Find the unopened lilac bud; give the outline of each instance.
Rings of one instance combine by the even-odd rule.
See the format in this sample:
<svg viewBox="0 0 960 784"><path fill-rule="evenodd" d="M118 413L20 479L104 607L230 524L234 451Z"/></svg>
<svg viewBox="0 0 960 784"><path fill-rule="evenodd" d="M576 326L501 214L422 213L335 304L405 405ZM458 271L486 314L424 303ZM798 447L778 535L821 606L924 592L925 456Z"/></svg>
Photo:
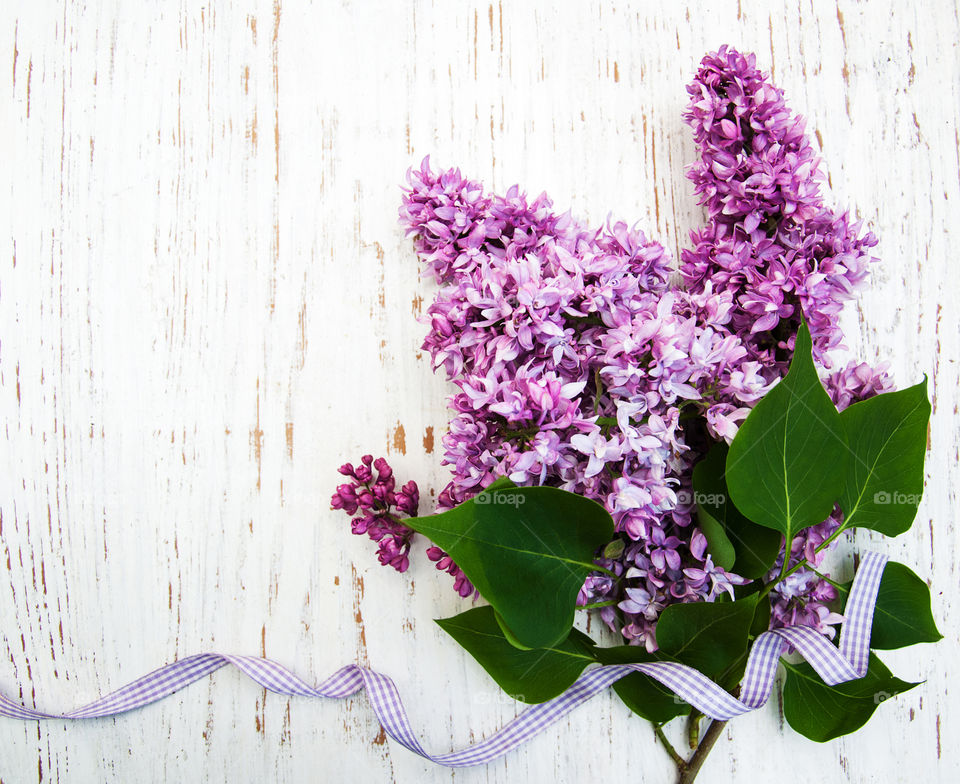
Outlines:
<svg viewBox="0 0 960 784"><path fill-rule="evenodd" d="M351 522L351 527L352 533L359 535L366 533L373 518L369 517L356 517Z"/></svg>
<svg viewBox="0 0 960 784"><path fill-rule="evenodd" d="M383 457L379 457L372 463L378 472L380 481L389 479L392 475L393 471L387 462Z"/></svg>

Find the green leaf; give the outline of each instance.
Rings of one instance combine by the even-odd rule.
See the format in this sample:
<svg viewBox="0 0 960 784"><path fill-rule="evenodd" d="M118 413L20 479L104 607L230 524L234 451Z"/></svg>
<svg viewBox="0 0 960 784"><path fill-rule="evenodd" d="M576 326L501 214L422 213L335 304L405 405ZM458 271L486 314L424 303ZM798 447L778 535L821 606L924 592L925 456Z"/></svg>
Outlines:
<svg viewBox="0 0 960 784"><path fill-rule="evenodd" d="M799 530L827 519L844 485L848 450L840 416L820 382L812 359L810 335L805 323L797 333L794 354L788 374L759 401L741 426L729 450L726 465L726 479L733 502L745 516L756 523L780 531L789 543Z"/></svg>
<svg viewBox="0 0 960 784"><path fill-rule="evenodd" d="M519 642L507 626L500 615L494 611L494 613L496 620L501 632L506 640L513 646L521 650L538 650L522 644L520 641Z"/></svg>
<svg viewBox="0 0 960 784"><path fill-rule="evenodd" d="M736 558L736 551L726 531L724 524L710 513L707 508L698 504L697 509L697 517L699 526L707 541L708 551L716 565L726 570L732 571Z"/></svg>
<svg viewBox="0 0 960 784"><path fill-rule="evenodd" d="M586 666L595 661L592 654L593 640L575 629L571 630L568 637L556 646L551 648L519 650L505 638L492 607L485 606L472 609L451 618L439 619L435 622L469 652L503 690L519 701L530 703L544 702L562 693L574 682Z"/></svg>
<svg viewBox="0 0 960 784"><path fill-rule="evenodd" d="M643 718L656 723L664 723L678 716L689 713L690 707L666 687L654 679L642 673L636 672L623 677L613 685L614 691L630 710ZM606 648L594 648L594 655L602 664L617 664L660 661L664 660L664 656L649 654L643 647L626 645Z"/></svg>
<svg viewBox="0 0 960 784"><path fill-rule="evenodd" d="M844 512L844 528L857 527L872 529L889 536L895 536L906 531L914 520L923 490L925 451L930 410L925 381L904 390L879 395L852 405L840 414L847 434L851 457L847 465L846 480L839 502Z"/></svg>
<svg viewBox="0 0 960 784"><path fill-rule="evenodd" d="M942 638L932 615L930 591L926 583L905 565L891 561L885 567L879 589L874 614L871 635L871 648L886 650L900 648L919 643L936 642ZM852 582L838 587L845 600L849 593Z"/></svg>
<svg viewBox="0 0 960 784"><path fill-rule="evenodd" d="M697 602L671 605L664 609L657 623L656 638L661 652L695 668L723 685L735 675L746 654L749 634L757 606L757 593L742 599L724 602Z"/></svg>
<svg viewBox="0 0 960 784"><path fill-rule="evenodd" d="M724 442L717 442L705 457L696 464L693 471L693 487L700 527L708 541L708 549L717 565L743 576L754 579L761 577L768 571L776 559L781 547L781 536L776 530L756 525L746 518L732 503L726 481L726 462L729 449Z"/></svg>
<svg viewBox="0 0 960 784"><path fill-rule="evenodd" d="M758 600L756 611L751 624L750 635L755 637L769 629L772 611L771 604L767 597L762 600Z"/></svg>
<svg viewBox="0 0 960 784"><path fill-rule="evenodd" d="M757 604L749 633L751 637L755 637L769 629L772 611L769 595L759 593L764 590L765 586L760 580L734 587L734 594L737 599L742 599L757 594Z"/></svg>
<svg viewBox="0 0 960 784"><path fill-rule="evenodd" d="M597 550L611 541L614 523L608 512L596 502L575 494L548 487L501 487L484 492L453 509L434 516L405 519L404 523L425 536L446 551L500 616L519 644L531 648L551 647L566 639L573 622L577 595L587 574L598 569L592 561Z"/></svg>
<svg viewBox="0 0 960 784"><path fill-rule="evenodd" d="M894 677L878 657L871 653L866 677L834 686L827 686L808 663L792 664L784 662L788 674L783 689L783 706L784 716L792 728L811 740L822 742L856 731L866 723L881 702L915 687L919 683L910 683Z"/></svg>

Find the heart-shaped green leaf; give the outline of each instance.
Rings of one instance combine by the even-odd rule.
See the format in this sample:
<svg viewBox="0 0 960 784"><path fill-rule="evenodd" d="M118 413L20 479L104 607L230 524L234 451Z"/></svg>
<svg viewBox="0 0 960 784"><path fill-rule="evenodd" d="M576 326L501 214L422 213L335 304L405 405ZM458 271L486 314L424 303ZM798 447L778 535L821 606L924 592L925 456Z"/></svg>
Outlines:
<svg viewBox="0 0 960 784"><path fill-rule="evenodd" d="M656 639L661 652L695 668L726 687L745 658L749 635L757 604L757 593L735 601L697 602L671 605L663 610L656 626Z"/></svg>
<svg viewBox="0 0 960 784"><path fill-rule="evenodd" d="M597 569L592 560L597 550L609 542L613 535L613 522L608 512L596 502L579 495L548 487L500 487L484 492L451 510L434 516L407 519L403 522L424 535L448 553L482 595L494 608L519 644L530 648L552 647L566 639L572 626L577 596L587 574Z"/></svg>
<svg viewBox="0 0 960 784"><path fill-rule="evenodd" d="M919 643L936 642L942 638L932 615L930 591L926 583L905 565L891 561L885 567L879 588L874 613L870 644L872 648L885 650L900 648ZM838 587L844 601L850 590L851 582Z"/></svg>
<svg viewBox="0 0 960 784"><path fill-rule="evenodd" d="M740 428L730 447L726 464L726 481L734 504L750 520L783 533L788 544L800 529L822 522L829 516L844 485L848 450L840 416L820 382L812 359L810 335L805 323L797 333L793 358L787 375L757 403Z"/></svg>
<svg viewBox="0 0 960 784"><path fill-rule="evenodd" d="M470 653L503 690L519 701L530 703L544 702L562 693L575 681L585 667L595 661L592 652L594 644L591 639L576 629L571 630L568 637L556 646L551 648L520 650L506 639L491 607L485 606L472 609L451 618L439 619L435 622Z"/></svg>
<svg viewBox="0 0 960 784"><path fill-rule="evenodd" d="M695 466L693 472L693 488L700 527L708 541L708 550L713 557L714 563L737 574L754 579L761 577L770 569L780 551L782 538L776 530L754 524L738 511L730 498L725 476L728 447L724 442L717 442Z"/></svg>
<svg viewBox="0 0 960 784"><path fill-rule="evenodd" d="M906 531L914 520L923 489L927 429L931 410L924 382L903 390L882 394L854 404L839 414L846 430L851 457L847 465L846 480L839 502L844 514L844 528L855 527L869 528L889 536L895 536Z"/></svg>
<svg viewBox="0 0 960 784"><path fill-rule="evenodd" d="M787 675L783 690L783 713L792 728L811 740L822 742L856 731L867 722L881 702L918 685L894 677L886 666L875 655L871 653L866 677L834 686L827 686L808 663L790 664L784 661Z"/></svg>

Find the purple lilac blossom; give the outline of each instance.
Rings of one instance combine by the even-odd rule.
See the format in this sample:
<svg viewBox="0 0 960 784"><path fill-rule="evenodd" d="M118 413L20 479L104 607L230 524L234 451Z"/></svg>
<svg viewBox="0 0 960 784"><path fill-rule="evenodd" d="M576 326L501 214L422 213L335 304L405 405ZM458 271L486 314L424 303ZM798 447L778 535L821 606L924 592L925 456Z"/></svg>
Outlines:
<svg viewBox="0 0 960 784"><path fill-rule="evenodd" d="M723 47L706 57L688 90L691 100L684 118L693 131L700 156L687 173L707 214L707 225L691 233L692 248L683 251L680 272L689 291L721 291L731 295L735 303L730 323L746 349L751 370L772 381L786 373L800 319L805 319L813 336L815 358L825 370L826 389L839 409L893 388L885 364L876 368L854 362L835 370L834 350L844 348L838 318L844 304L857 296L875 259L868 252L878 242L870 232L862 233L859 223L825 205L821 191L823 180L820 163L804 130L806 122L787 108L783 94L756 65L756 57ZM837 596L832 586L803 568L771 592L773 626L804 622L831 636L837 618L823 604ZM805 558L817 568L826 553L813 551L838 528L842 515L838 508L828 520L801 533L791 544L790 566ZM724 438L731 429L723 420L711 424L708 410L708 428ZM775 579L784 558L783 553L767 579Z"/></svg>
<svg viewBox="0 0 960 784"><path fill-rule="evenodd" d="M401 573L407 570L409 563L408 556L414 531L400 522L398 515L416 516L419 503L419 492L416 483L412 481L406 483L398 491L392 469L383 457L375 459L370 455L364 455L356 467L348 463L340 467L339 472L351 480L347 483L339 485L331 498L331 506L335 509L340 509L350 515L358 515L352 519L351 528L354 534L367 536L378 544L378 558L381 564L391 566Z"/></svg>
<svg viewBox="0 0 960 784"><path fill-rule="evenodd" d="M705 290L693 294L669 287L670 259L663 247L620 221L591 230L567 214L557 214L545 194L531 201L515 187L500 198L455 170L433 173L427 161L411 173L400 215L426 268L440 288L424 319L431 327L422 346L457 389L449 401L454 416L443 439L444 463L453 469L453 481L439 494L441 509L467 500L502 475L519 484L552 485L598 500L611 512L625 549L619 560L600 563L625 575L621 585L608 577L590 576L581 593L580 604L623 597L618 608L604 607L600 614L632 641L655 647L654 625L662 607L680 601L711 601L746 581L715 566L681 496L698 453L687 442L685 420L717 406L717 417L730 417L762 396L771 383L743 361L747 352L728 328L733 297ZM440 549L430 555L444 569L452 563Z"/></svg>
<svg viewBox="0 0 960 784"><path fill-rule="evenodd" d="M700 154L688 173L708 219L681 258L682 289L670 284L671 261L663 246L621 221L590 229L567 213L557 214L545 193L530 201L516 185L499 197L454 169L434 173L427 160L410 172L399 215L425 269L440 286L424 320L429 328L423 347L457 389L448 401L453 415L442 445L454 478L439 495L439 509L452 508L504 475L519 484L552 485L604 503L617 525L616 555L596 562L619 577L597 572L586 579L578 604L600 604L600 618L634 644L656 650L655 623L664 607L677 602L712 601L748 581L715 565L689 505L692 466L716 440L731 441L752 406L786 371L801 318L809 324L828 392L839 408L891 388L885 368L852 363L834 370L843 337L836 318L869 274L875 237L823 203L821 166L798 117L787 108L782 94L756 66L755 58L725 47L705 57L692 85L686 115ZM830 636L839 617L827 608L835 589L808 569L800 569L770 592L773 626L803 622ZM804 557L816 568L825 554L814 550L835 531L841 520L840 511L797 536L765 579L775 579L786 556L791 567ZM454 577L457 592L468 597L474 589L446 552L431 546L427 557ZM403 569L410 540L399 532ZM334 503L350 511L350 489Z"/></svg>
<svg viewBox="0 0 960 784"><path fill-rule="evenodd" d="M861 224L823 204L821 165L805 132L805 120L788 109L783 94L756 65L756 57L725 47L705 57L688 92L691 99L684 116L694 135L700 156L687 173L707 214L708 224L691 234L692 248L683 251L680 273L690 291L712 290L731 294L735 304L731 322L753 361L759 362L765 375L771 379L783 374L801 318L805 318L813 336L815 356L824 368L832 368L831 350L843 347L837 318L845 303L855 297L875 259L868 252L878 242L870 232L861 233Z"/></svg>

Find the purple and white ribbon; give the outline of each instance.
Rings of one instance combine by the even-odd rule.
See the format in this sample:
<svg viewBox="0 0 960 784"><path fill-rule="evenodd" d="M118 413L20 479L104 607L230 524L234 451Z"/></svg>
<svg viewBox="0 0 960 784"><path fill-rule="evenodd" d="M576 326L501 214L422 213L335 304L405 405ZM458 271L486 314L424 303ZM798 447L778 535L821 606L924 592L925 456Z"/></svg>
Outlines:
<svg viewBox="0 0 960 784"><path fill-rule="evenodd" d="M88 705L66 713L49 713L25 707L0 693L0 716L24 720L101 718L139 708L159 700L231 663L264 688L282 695L344 699L365 688L377 718L390 738L409 750L442 766L463 767L487 763L509 752L621 678L635 671L651 676L708 717L725 721L764 705L770 695L780 656L786 646L792 646L830 686L863 677L867 671L872 623L877 594L887 557L876 553L865 554L849 595L838 649L810 627L796 626L760 633L750 650L739 700L694 668L679 663L661 662L601 666L585 672L566 692L547 702L532 706L494 735L459 751L434 756L425 751L415 736L395 685L389 677L355 665L348 665L313 687L279 664L266 658L208 653L191 656L165 666Z"/></svg>

